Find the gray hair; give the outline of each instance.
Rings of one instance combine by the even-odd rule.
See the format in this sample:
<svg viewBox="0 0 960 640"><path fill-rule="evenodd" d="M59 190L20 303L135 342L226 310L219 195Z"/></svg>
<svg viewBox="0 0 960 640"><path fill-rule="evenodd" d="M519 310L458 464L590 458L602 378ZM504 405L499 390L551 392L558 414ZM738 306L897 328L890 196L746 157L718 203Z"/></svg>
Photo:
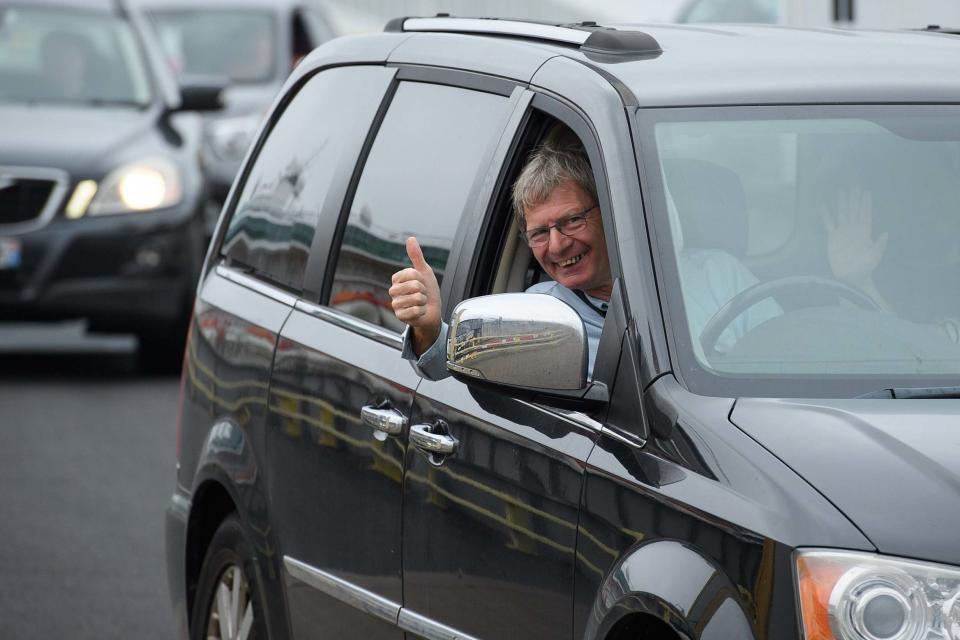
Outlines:
<svg viewBox="0 0 960 640"><path fill-rule="evenodd" d="M528 208L544 202L559 185L568 180L572 181L589 195L597 203L597 190L592 171L586 152L580 141L572 131L563 125L557 125L540 145L532 151L513 186L512 193L512 200L516 222L521 230L525 229L525 216Z"/></svg>

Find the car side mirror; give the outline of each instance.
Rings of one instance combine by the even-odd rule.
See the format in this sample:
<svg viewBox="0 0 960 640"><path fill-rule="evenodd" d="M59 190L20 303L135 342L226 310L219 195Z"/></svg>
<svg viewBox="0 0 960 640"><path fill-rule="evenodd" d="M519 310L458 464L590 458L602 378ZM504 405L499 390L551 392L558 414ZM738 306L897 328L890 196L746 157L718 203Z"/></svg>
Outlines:
<svg viewBox="0 0 960 640"><path fill-rule="evenodd" d="M462 301L453 311L447 343L447 368L454 376L465 383L495 386L513 396L554 398L560 400L606 400L606 389L588 381L588 341L583 321L573 308L561 300L545 294L509 293L483 296Z"/></svg>
<svg viewBox="0 0 960 640"><path fill-rule="evenodd" d="M227 79L213 76L186 76L180 80L181 105L175 110L180 111L208 112L221 110L224 106L222 94L227 85Z"/></svg>

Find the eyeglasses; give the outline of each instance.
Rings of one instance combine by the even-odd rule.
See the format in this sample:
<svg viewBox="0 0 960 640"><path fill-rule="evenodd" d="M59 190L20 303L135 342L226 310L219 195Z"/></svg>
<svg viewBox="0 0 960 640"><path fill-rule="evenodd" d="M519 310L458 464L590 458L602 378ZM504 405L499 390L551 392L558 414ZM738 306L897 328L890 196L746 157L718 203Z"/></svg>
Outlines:
<svg viewBox="0 0 960 640"><path fill-rule="evenodd" d="M549 241L551 229L556 228L558 232L566 236L570 236L580 231L585 228L590 213L598 207L595 204L579 212L571 214L561 219L552 225L530 229L520 233L521 236L531 248L546 245Z"/></svg>

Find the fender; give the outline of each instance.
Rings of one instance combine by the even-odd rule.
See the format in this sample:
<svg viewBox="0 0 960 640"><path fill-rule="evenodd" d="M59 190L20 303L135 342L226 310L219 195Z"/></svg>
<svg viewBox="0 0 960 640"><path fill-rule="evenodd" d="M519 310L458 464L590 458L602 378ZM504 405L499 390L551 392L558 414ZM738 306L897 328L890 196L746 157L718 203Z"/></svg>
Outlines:
<svg viewBox="0 0 960 640"><path fill-rule="evenodd" d="M257 562L258 579L263 588L265 616L271 637L289 637L286 618L285 594L282 585L282 558L266 514L266 490L256 449L248 432L230 417L222 417L210 427L200 453L192 489L187 534L189 540L199 522L198 512L210 515L218 511L208 506L198 506L204 502L203 495L215 485L228 495L241 519L252 535Z"/></svg>
<svg viewBox="0 0 960 640"><path fill-rule="evenodd" d="M756 636L745 612L736 588L722 570L689 545L675 540L661 540L643 544L626 553L611 569L603 581L592 606L584 638L594 640L606 638L619 621L632 614L645 614L653 616L667 624L682 638L705 640L755 640Z"/></svg>
<svg viewBox="0 0 960 640"><path fill-rule="evenodd" d="M241 519L249 528L255 539L255 547L259 556L269 560L269 564L275 564L276 546L270 533L266 510L266 488L262 481L257 451L248 432L230 417L221 417L208 431L199 456L191 494L191 516L189 521L192 528L194 520L195 504L208 482L214 482L227 492Z"/></svg>

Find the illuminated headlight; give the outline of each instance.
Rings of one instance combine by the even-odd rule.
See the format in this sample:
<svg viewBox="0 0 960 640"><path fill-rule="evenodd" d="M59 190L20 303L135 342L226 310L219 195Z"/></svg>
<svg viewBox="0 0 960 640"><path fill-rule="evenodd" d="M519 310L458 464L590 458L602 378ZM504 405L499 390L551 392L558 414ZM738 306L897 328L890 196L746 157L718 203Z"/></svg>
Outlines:
<svg viewBox="0 0 960 640"><path fill-rule="evenodd" d="M261 121L261 114L251 114L247 115L213 120L208 125L208 138L215 155L222 160L231 161L238 161L242 160L256 133Z"/></svg>
<svg viewBox="0 0 960 640"><path fill-rule="evenodd" d="M960 640L960 569L931 563L890 558L873 554L835 551L810 551L797 551L796 565L805 640Z"/></svg>
<svg viewBox="0 0 960 640"><path fill-rule="evenodd" d="M152 158L125 165L109 173L102 182L87 210L88 215L103 215L153 210L178 205L182 197L182 182L179 170L171 161L160 158Z"/></svg>

